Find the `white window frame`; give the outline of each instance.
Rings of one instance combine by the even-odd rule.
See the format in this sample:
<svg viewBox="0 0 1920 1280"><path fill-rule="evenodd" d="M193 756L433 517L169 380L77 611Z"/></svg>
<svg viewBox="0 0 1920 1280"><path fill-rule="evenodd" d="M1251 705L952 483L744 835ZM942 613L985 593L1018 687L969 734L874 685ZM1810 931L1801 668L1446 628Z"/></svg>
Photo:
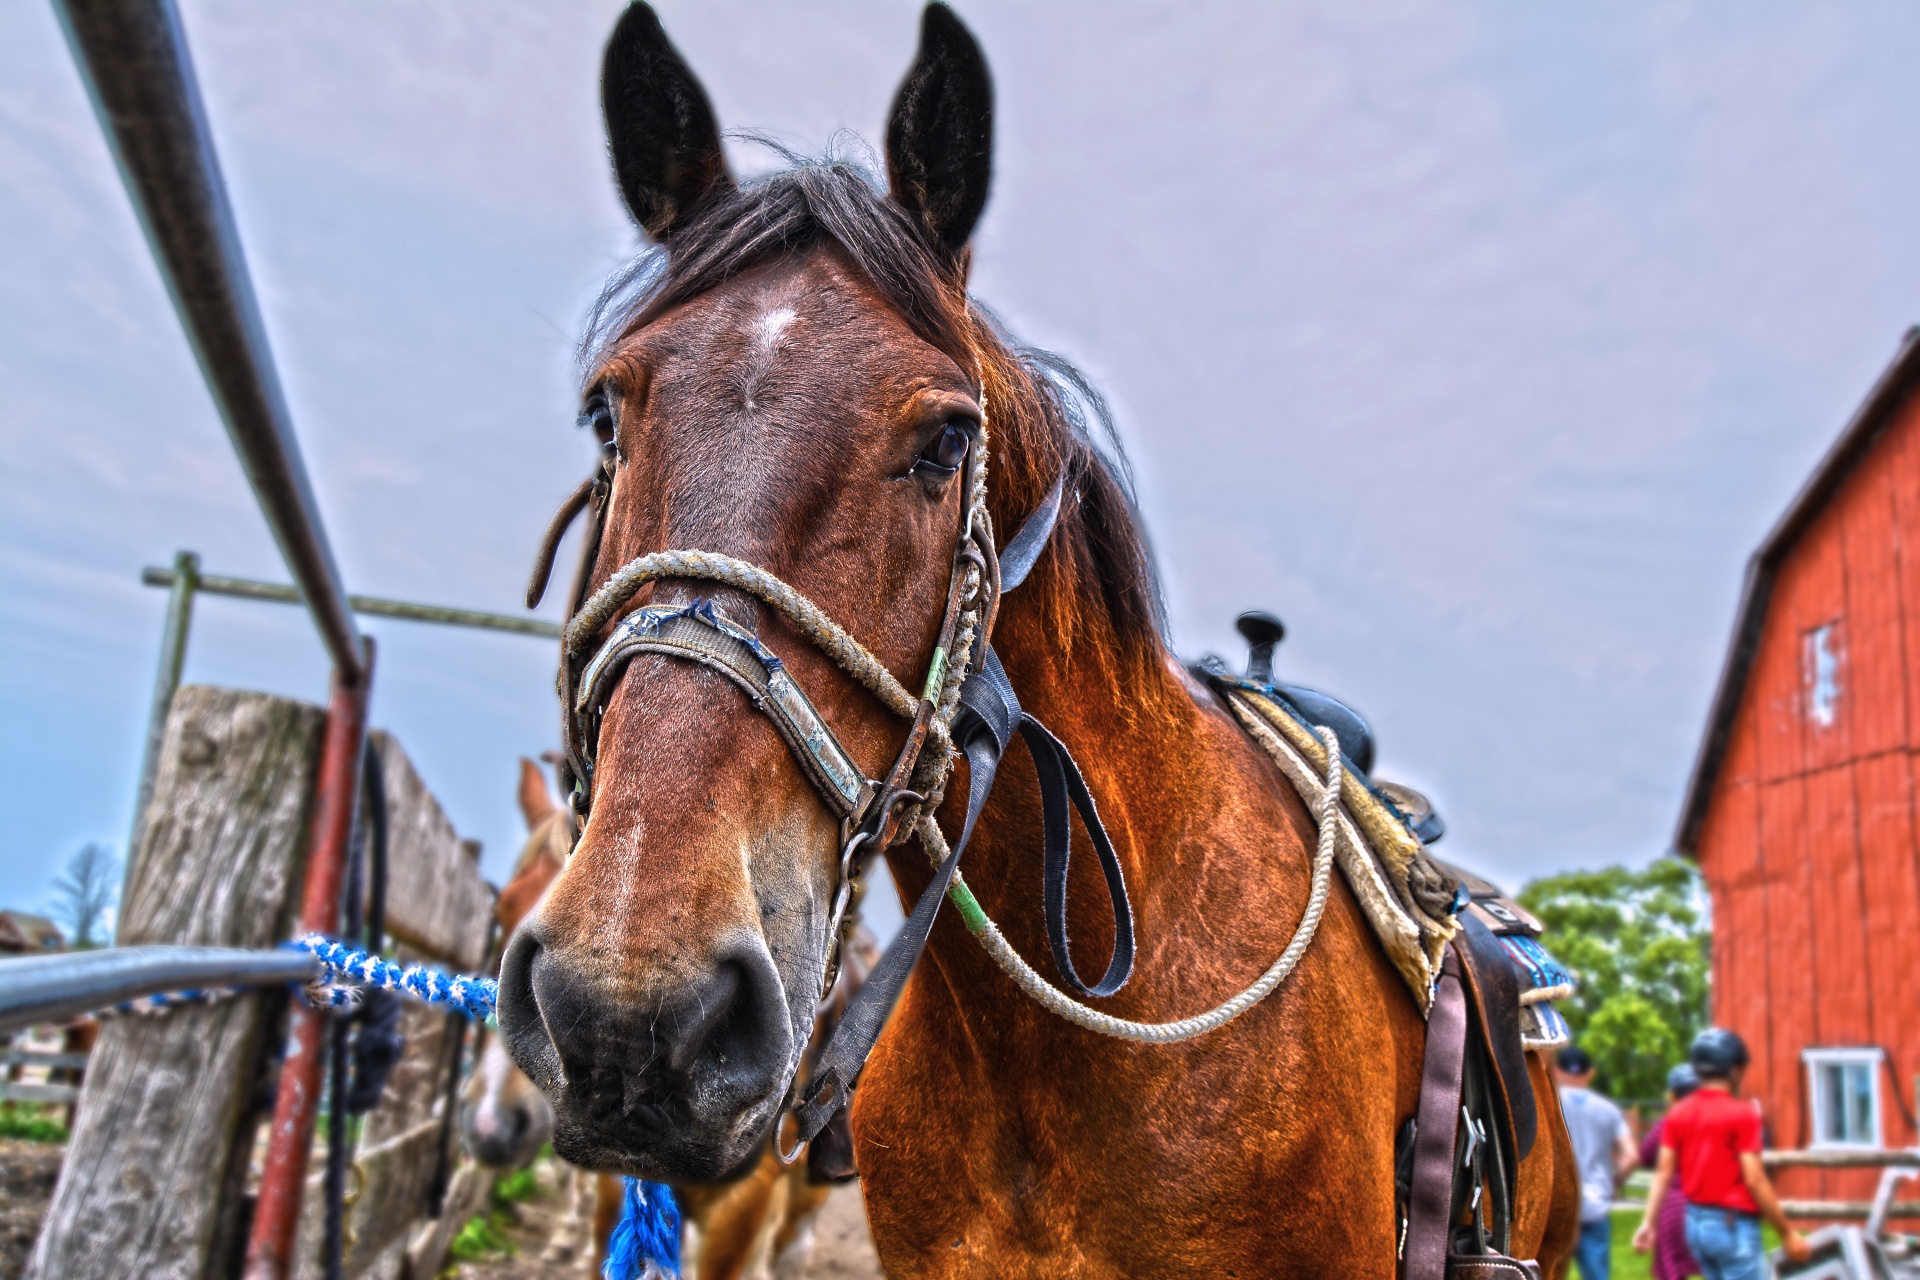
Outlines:
<svg viewBox="0 0 1920 1280"><path fill-rule="evenodd" d="M1885 1052L1879 1047L1807 1048L1802 1055L1807 1070L1811 1140L1809 1149L1881 1150L1884 1144L1883 1108L1881 1098L1881 1067ZM1829 1130L1827 1112L1821 1078L1823 1068L1844 1068L1851 1066L1868 1067L1869 1091L1868 1138L1863 1141L1837 1141L1822 1136Z"/></svg>

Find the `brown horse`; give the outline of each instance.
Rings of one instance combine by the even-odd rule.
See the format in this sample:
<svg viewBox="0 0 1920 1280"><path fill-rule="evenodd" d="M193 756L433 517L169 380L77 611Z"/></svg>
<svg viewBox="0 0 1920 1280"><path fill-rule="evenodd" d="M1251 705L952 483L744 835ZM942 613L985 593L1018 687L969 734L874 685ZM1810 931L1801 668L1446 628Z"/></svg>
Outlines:
<svg viewBox="0 0 1920 1280"><path fill-rule="evenodd" d="M1117 471L1093 446L1063 365L1013 346L967 296L968 239L988 193L992 94L980 50L952 13L934 5L887 130L888 190L844 164L804 165L741 187L729 176L708 98L644 4L633 5L609 41L602 87L615 173L630 210L662 251L602 308L589 381L612 441L612 488L587 587L643 554L674 548L720 553L763 567L821 606L910 688L918 688L942 621L970 451L988 449L991 525L1010 534L1064 475L1066 500L1038 567L1001 608L991 638L1022 701L1078 753L1123 867L1141 940L1135 977L1102 1010L1157 1022L1206 1010L1247 985L1285 945L1307 902L1314 822L1273 762L1167 648L1145 539ZM1395 1133L1416 1110L1425 1034L1422 1014L1338 877L1315 942L1277 993L1220 1031L1166 1048L1109 1040L1058 1020L1021 995L948 912L867 1067L852 1106L855 1151L881 1263L895 1276L1392 1276L1396 1270ZM790 1091L827 961L841 831L772 725L735 686L700 664L640 653L603 707L589 821L563 875L507 948L500 1019L513 1053L555 1103L555 1148L572 1160L666 1180L713 1180L756 1158ZM745 592L686 579L657 581L636 603L681 606L705 596L777 654L869 778L896 756L906 727L780 614ZM1040 792L1022 751L1011 753L966 856L966 880L1013 945L1055 980L1041 917ZM1558 1266L1574 1233L1578 1188L1552 1089L1538 1056L1530 1065L1546 1122L1520 1171L1513 1253ZM1074 864L1067 921L1077 950L1101 957L1114 939L1097 868ZM887 851L905 895L929 883L926 853L910 841ZM957 834L964 768L938 818Z"/></svg>
<svg viewBox="0 0 1920 1280"><path fill-rule="evenodd" d="M700 1242L690 1280L739 1280L764 1237L769 1258L779 1263L792 1251L804 1254L811 1218L825 1203L829 1189L808 1180L804 1163L782 1166L768 1150L746 1178L722 1186L676 1187L686 1223ZM553 1113L545 1098L509 1058L495 1036L463 1091L458 1119L464 1144L479 1163L502 1170L526 1167L552 1135ZM495 909L504 935L512 932L539 901L565 865L572 842L570 816L553 800L538 764L522 758L517 798L530 833L508 883L501 891ZM562 1192L567 1203L545 1255L547 1263L590 1262L597 1276L623 1199L619 1179L611 1174L569 1169ZM866 965L865 954L851 963L821 1019L816 1038L827 1034Z"/></svg>

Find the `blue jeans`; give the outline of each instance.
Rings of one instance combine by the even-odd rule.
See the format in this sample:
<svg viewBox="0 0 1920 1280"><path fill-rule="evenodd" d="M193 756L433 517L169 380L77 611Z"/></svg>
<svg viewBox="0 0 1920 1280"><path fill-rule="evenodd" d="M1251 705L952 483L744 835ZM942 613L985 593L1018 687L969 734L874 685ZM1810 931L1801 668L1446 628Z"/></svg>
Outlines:
<svg viewBox="0 0 1920 1280"><path fill-rule="evenodd" d="M1582 1280L1610 1280L1610 1250L1612 1225L1610 1217L1581 1223L1574 1256Z"/></svg>
<svg viewBox="0 0 1920 1280"><path fill-rule="evenodd" d="M1762 1280L1765 1274L1765 1261L1760 1222L1757 1216L1708 1206L1689 1205L1686 1212L1686 1238L1689 1249L1700 1266L1704 1280Z"/></svg>

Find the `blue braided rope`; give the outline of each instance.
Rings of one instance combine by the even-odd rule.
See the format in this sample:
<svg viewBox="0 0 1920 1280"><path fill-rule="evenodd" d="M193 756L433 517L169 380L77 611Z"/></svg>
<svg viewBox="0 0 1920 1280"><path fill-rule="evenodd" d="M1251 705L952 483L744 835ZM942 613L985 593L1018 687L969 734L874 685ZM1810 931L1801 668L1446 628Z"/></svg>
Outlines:
<svg viewBox="0 0 1920 1280"><path fill-rule="evenodd" d="M655 1280L659 1277L678 1277L680 1261L680 1211L670 1186L631 1177L625 1179L622 1214L609 1239L607 1257L601 1272L603 1280Z"/></svg>
<svg viewBox="0 0 1920 1280"><path fill-rule="evenodd" d="M403 967L374 954L352 948L318 933L305 935L285 945L312 954L326 970L317 987L309 987L309 999L335 1007L346 1007L358 1002L358 987L376 987L412 997L425 1003L455 1008L478 1021L490 1018L496 1009L498 988L496 981L482 977L454 976L428 966L418 965Z"/></svg>

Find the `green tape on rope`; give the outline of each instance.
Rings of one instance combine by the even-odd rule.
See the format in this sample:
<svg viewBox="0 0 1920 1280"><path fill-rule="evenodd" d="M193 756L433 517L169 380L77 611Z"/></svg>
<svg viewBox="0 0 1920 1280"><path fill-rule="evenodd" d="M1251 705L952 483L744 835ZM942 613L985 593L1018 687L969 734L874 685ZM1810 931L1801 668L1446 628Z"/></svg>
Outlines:
<svg viewBox="0 0 1920 1280"><path fill-rule="evenodd" d="M927 703L938 706L946 669L947 655L944 647L936 647L933 653L922 698Z"/></svg>
<svg viewBox="0 0 1920 1280"><path fill-rule="evenodd" d="M986 931L990 923L987 916L967 885L957 877L948 887L947 897L961 917L966 928L972 933L978 935Z"/></svg>

